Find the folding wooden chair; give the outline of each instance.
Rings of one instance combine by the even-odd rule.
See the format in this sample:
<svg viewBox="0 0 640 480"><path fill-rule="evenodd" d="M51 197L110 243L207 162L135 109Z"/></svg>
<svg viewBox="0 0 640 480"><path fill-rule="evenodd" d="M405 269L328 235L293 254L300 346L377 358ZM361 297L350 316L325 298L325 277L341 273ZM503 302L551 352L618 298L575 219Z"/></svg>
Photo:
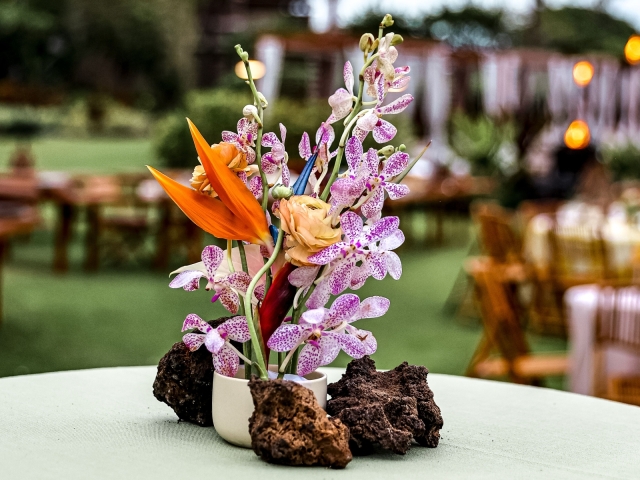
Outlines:
<svg viewBox="0 0 640 480"><path fill-rule="evenodd" d="M490 258L476 258L467 263L467 269L475 281L476 296L482 315L484 331L480 342L467 369L466 375L474 377L506 377L517 383L539 385L543 377L565 375L568 369L568 360L565 354L550 354L538 355L531 352L518 316L514 297L509 287L509 275L505 273L504 267L496 263Z"/></svg>
<svg viewBox="0 0 640 480"><path fill-rule="evenodd" d="M635 375L607 375L606 354L605 350L611 346L631 352L640 356L640 287L629 287L602 291L599 298L594 347L594 387L595 395L613 400L631 404L640 405L640 371Z"/></svg>

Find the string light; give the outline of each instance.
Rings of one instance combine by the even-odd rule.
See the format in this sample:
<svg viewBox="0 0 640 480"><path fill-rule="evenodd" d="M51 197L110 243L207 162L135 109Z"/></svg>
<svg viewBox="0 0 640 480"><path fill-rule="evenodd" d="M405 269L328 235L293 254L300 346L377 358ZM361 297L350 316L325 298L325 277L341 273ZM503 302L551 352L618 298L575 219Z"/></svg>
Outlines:
<svg viewBox="0 0 640 480"><path fill-rule="evenodd" d="M625 46L624 51L625 57L628 63L633 65L639 63L640 63L640 35L632 35L629 39Z"/></svg>
<svg viewBox="0 0 640 480"><path fill-rule="evenodd" d="M591 81L593 77L594 73L594 67L590 62L586 61L579 61L574 65L573 70L573 77L574 81L578 86L582 87L586 87Z"/></svg>
<svg viewBox="0 0 640 480"><path fill-rule="evenodd" d="M575 120L570 124L565 133L564 140L567 147L576 150L586 148L590 142L590 131L587 123L581 120Z"/></svg>
<svg viewBox="0 0 640 480"><path fill-rule="evenodd" d="M253 79L256 80L261 78L265 75L266 71L266 67L262 62L255 60L249 60L249 66ZM247 80L248 78L247 72L244 63L241 61L235 65L235 75L244 80Z"/></svg>

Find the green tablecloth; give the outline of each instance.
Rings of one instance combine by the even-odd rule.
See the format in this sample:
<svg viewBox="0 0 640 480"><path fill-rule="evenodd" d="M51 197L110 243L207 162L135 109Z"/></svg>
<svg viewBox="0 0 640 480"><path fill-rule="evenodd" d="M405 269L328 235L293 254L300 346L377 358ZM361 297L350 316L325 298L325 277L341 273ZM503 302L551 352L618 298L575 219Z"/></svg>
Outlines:
<svg viewBox="0 0 640 480"><path fill-rule="evenodd" d="M640 478L640 408L558 391L443 375L429 375L429 382L445 418L441 441L437 449L415 447L405 456L382 454L354 459L345 470L335 471L322 468L295 468L270 465L263 462L251 451L230 446L218 437L214 429L179 422L169 407L156 401L151 392L155 367L129 367L65 372L0 379L0 479L155 479L276 479L303 478L307 479L446 478ZM331 382L340 377L341 369L324 369Z"/></svg>

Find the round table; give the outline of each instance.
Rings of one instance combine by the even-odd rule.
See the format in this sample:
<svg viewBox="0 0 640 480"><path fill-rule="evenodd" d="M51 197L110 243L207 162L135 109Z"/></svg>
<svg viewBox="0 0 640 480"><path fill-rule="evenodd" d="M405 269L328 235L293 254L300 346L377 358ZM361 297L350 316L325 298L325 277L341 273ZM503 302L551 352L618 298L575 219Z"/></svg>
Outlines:
<svg viewBox="0 0 640 480"><path fill-rule="evenodd" d="M0 470L3 478L30 479L151 479L236 478L240 479L339 478L359 479L394 478L584 478L588 477L637 478L640 473L640 408L553 390L451 376L430 374L428 379L444 417L441 444L435 450L416 446L405 456L382 454L355 458L343 471L331 471L324 468L298 468L270 465L260 460L252 451L231 446L218 437L214 429L179 422L171 409L151 395L156 367L123 367L0 378ZM343 369L325 368L330 382L339 378Z"/></svg>

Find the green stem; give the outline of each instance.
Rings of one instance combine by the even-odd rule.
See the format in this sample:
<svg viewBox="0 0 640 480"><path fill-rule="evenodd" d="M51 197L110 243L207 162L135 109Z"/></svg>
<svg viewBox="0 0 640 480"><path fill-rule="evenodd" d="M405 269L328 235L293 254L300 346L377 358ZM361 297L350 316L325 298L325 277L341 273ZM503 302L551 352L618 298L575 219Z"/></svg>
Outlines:
<svg viewBox="0 0 640 480"><path fill-rule="evenodd" d="M261 178L263 191L262 206L263 210L266 211L268 206L268 182L266 174L263 170L261 163L261 143L263 134L264 116L264 110L253 79L248 59L248 55L243 55L243 50L239 44L234 47L243 62L247 73L247 82L252 92L260 121L258 123L258 131L256 143L256 162L258 166Z"/></svg>
<svg viewBox="0 0 640 480"><path fill-rule="evenodd" d="M252 353L252 342L249 340L243 344L243 352L245 356L249 359L251 359ZM251 379L252 371L252 365L250 364L245 363L245 379L249 380Z"/></svg>
<svg viewBox="0 0 640 480"><path fill-rule="evenodd" d="M245 273L249 273L248 268L248 266L246 258L246 254L245 250L244 245L241 241L237 241L238 248L241 261L242 268Z"/></svg>
<svg viewBox="0 0 640 480"><path fill-rule="evenodd" d="M247 323L250 331L255 358L254 364L260 369L260 377L264 380L268 380L266 364L263 351L261 347L261 339L258 334L259 325L256 325L259 319L253 319L253 311L251 301L255 289L260 279L270 268L275 261L282 246L284 235L284 230L280 228L274 250L270 258L253 278L248 288L244 300Z"/></svg>

